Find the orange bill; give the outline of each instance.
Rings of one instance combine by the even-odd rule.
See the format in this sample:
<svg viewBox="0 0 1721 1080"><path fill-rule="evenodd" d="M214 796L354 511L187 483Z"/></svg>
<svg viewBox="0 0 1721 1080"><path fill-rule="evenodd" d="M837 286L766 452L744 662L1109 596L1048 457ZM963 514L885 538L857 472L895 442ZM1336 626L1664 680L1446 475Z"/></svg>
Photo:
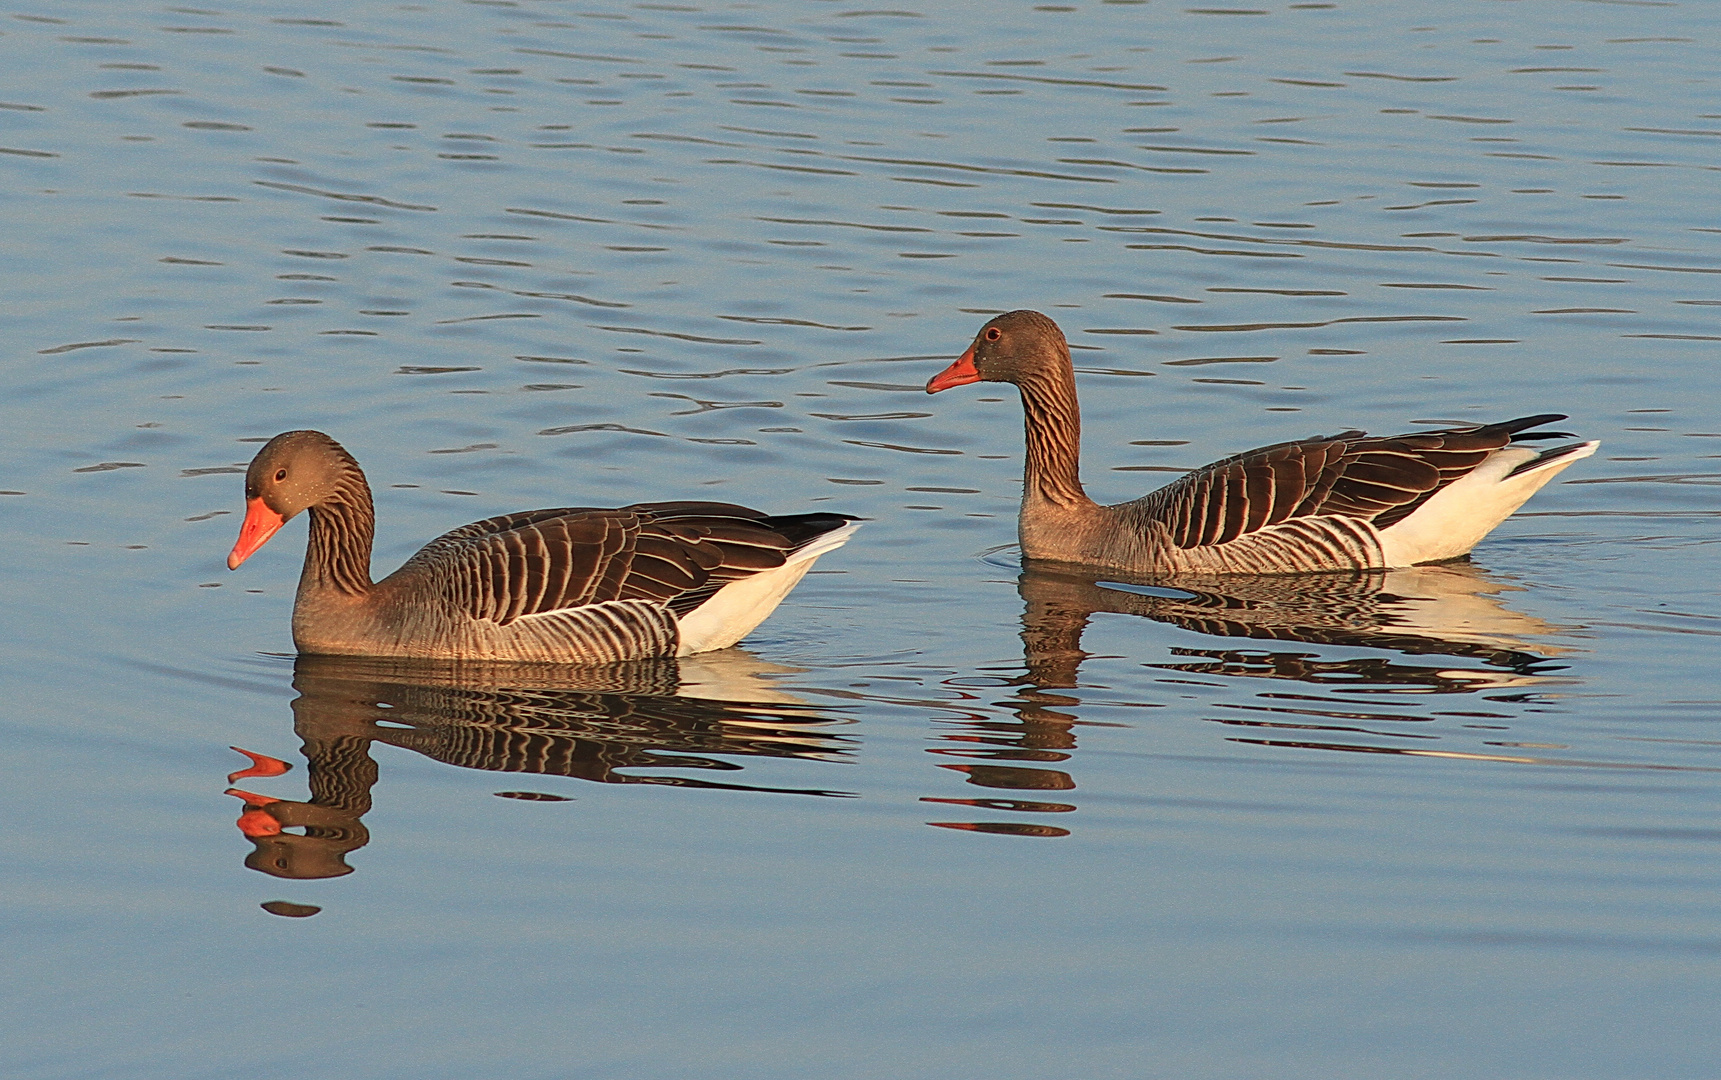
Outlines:
<svg viewBox="0 0 1721 1080"><path fill-rule="evenodd" d="M945 370L927 382L926 393L935 393L946 389L979 381L980 377L974 363L973 349L971 346L966 352Z"/></svg>
<svg viewBox="0 0 1721 1080"><path fill-rule="evenodd" d="M285 518L267 507L260 496L247 500L247 510L238 539L226 561L230 570L235 569L272 537L285 523Z"/></svg>

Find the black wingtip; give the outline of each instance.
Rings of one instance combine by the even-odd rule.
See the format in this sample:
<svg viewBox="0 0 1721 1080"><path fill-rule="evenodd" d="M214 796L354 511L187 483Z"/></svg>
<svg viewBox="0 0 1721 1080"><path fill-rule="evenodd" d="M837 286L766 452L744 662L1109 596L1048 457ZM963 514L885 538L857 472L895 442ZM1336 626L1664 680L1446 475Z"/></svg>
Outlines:
<svg viewBox="0 0 1721 1080"><path fill-rule="evenodd" d="M1554 462L1589 448L1593 450L1593 443L1580 443L1545 450L1536 457L1519 465L1507 474L1508 478L1539 469Z"/></svg>
<svg viewBox="0 0 1721 1080"><path fill-rule="evenodd" d="M1512 442L1544 440L1559 438L1577 438L1576 434L1568 432L1558 431L1533 432L1528 430L1546 424L1568 419L1567 414L1537 414L1488 425L1478 430L1508 433Z"/></svg>
<svg viewBox="0 0 1721 1080"><path fill-rule="evenodd" d="M831 532L859 519L851 515L824 512L770 516L762 518L759 524L775 531L787 539L791 550L798 550L826 533Z"/></svg>
<svg viewBox="0 0 1721 1080"><path fill-rule="evenodd" d="M1545 424L1560 421L1568 418L1567 414L1538 414L1502 422L1488 426L1514 433L1522 431Z"/></svg>

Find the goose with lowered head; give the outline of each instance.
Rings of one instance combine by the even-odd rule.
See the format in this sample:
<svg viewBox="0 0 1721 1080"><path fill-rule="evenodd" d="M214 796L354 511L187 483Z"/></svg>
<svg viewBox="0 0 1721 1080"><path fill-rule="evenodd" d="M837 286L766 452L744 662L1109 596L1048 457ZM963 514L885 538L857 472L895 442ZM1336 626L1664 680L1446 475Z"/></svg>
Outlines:
<svg viewBox="0 0 1721 1080"><path fill-rule="evenodd" d="M1012 382L1020 391L1026 422L1025 480L1018 532L1024 558L1165 576L1282 573L1403 567L1461 557L1560 471L1594 452L1600 443L1590 440L1537 451L1524 442L1570 437L1565 433L1529 430L1566 417L1546 413L1489 424L1381 437L1354 430L1263 447L1206 465L1135 501L1102 507L1087 496L1078 476L1080 418L1069 346L1057 323L1041 313L1021 309L996 316L983 326L966 352L925 386L928 394L977 381Z"/></svg>
<svg viewBox="0 0 1721 1080"><path fill-rule="evenodd" d="M356 460L327 434L304 430L279 434L261 449L246 473L247 514L227 565L234 570L300 511L309 511L309 539L292 619L293 640L301 653L594 664L703 652L733 645L767 617L819 556L844 544L860 523L846 515L819 513L773 516L737 505L707 502L644 503L613 509L555 508L500 515L456 529L431 542L385 579L373 583L370 572L375 517L370 489Z"/></svg>

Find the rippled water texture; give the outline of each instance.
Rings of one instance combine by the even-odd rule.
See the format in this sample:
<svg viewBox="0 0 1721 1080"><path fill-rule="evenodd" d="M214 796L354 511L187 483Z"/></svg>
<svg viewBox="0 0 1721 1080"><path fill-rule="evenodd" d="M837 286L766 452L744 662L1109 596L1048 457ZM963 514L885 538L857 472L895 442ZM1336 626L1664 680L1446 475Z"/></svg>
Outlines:
<svg viewBox="0 0 1721 1080"><path fill-rule="evenodd" d="M1116 2L865 8L840 2L598 5L556 0L167 7L41 0L0 19L6 373L0 427L5 576L4 1071L15 1078L916 1077L1711 1077L1721 1053L1721 699L1713 680L1721 602L1714 572L1721 472L1718 6L1700 2L1295 3L1233 9ZM506 510L698 497L870 518L736 653L602 673L293 661L288 623L304 534L297 522L235 574L221 565L240 522L242 468L264 439L298 426L327 430L356 453L378 494L380 573L447 528ZM1458 565L1309 582L1238 581L1204 592L1021 570L1013 550L1021 409L1007 387L920 392L991 313L1022 306L1054 315L1077 350L1089 491L1115 502L1241 448L1355 426L1381 433L1551 411L1601 445Z"/></svg>

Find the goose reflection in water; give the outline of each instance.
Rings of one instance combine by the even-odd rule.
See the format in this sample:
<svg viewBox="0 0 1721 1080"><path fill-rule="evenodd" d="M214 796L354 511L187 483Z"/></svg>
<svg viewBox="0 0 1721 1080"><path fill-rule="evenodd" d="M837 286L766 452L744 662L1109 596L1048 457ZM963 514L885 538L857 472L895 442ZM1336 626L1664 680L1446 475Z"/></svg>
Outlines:
<svg viewBox="0 0 1721 1080"><path fill-rule="evenodd" d="M1216 579L1205 590L1115 581L1107 577L1034 568L1024 571L1019 588L1025 603L1023 638L1031 683L1044 687L1073 687L1081 658L1080 637L1095 613L1136 614L1210 636L1374 648L1409 656L1443 656L1476 662L1465 666L1417 664L1377 657L1328 661L1308 652L1178 648L1173 655L1207 658L1187 663L1151 665L1162 669L1209 674L1249 675L1317 683L1360 683L1423 687L1432 692L1454 693L1532 685L1564 648L1525 640L1550 634L1558 628L1505 606L1498 594L1517 588L1491 580L1466 562L1383 571Z"/></svg>
<svg viewBox="0 0 1721 1080"><path fill-rule="evenodd" d="M1333 704L1401 706L1409 696L1521 691L1545 683L1565 649L1541 639L1561 629L1506 606L1500 595L1518 588L1489 578L1467 562L1383 571L1211 579L1198 585L1119 581L1112 574L1031 565L1020 573L1025 673L1008 680L1014 699L997 703L1015 713L1014 723L974 712L946 728L932 753L989 760L988 764L946 764L976 786L1014 791L1074 791L1073 775L1037 764L1070 760L1076 747L1075 726L1107 726L1079 716L1083 698L1063 692L1079 686L1083 634L1095 614L1133 614L1214 638L1364 648L1388 655L1332 657L1308 650L1213 645L1172 647L1172 660L1143 666L1188 676L1285 681L1358 697L1355 702L1288 692L1265 692L1261 697L1309 701L1308 709L1282 705L1215 705L1244 715L1214 719L1228 726L1429 738L1357 728L1354 721L1424 719L1420 717L1334 709ZM1035 813L1074 811L1074 805L1022 799L928 799L922 801ZM1275 746L1380 753L1433 753L1387 746L1234 736L1233 741ZM1066 836L1064 827L1003 822L932 822L942 827L1038 836ZM1445 755L1509 760L1505 756L1441 752ZM1261 713L1294 714L1271 719Z"/></svg>
<svg viewBox="0 0 1721 1080"><path fill-rule="evenodd" d="M830 729L851 721L819 713L761 676L794 670L764 664L738 649L694 658L651 660L589 668L497 663L455 665L372 658L300 656L295 663L293 721L307 762L309 799L291 800L230 788L246 804L238 825L255 846L244 865L274 876L293 879L328 878L353 872L345 857L370 841L364 823L379 769L369 750L377 742L408 749L451 765L488 771L566 777L597 782L835 796L847 793L815 789L767 787L680 775L628 773L620 769L677 769L732 773L742 769L735 756L840 761L852 751L852 740ZM281 760L241 749L254 763L228 779L277 776L289 768ZM565 801L566 795L513 791L497 793L514 798Z"/></svg>

